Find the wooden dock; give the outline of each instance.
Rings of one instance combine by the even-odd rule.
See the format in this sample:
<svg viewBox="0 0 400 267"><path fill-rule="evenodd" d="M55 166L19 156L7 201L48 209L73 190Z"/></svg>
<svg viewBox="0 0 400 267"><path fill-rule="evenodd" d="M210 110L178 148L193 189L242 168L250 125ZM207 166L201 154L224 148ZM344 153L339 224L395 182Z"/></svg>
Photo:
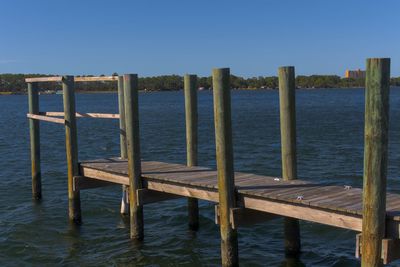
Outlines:
<svg viewBox="0 0 400 267"><path fill-rule="evenodd" d="M361 232L362 228L362 189L345 186L328 185L299 180L285 181L279 178L246 173L235 172L236 198L239 203L238 207L324 224ZM142 181L144 186L143 199L147 199L148 203L179 197L191 197L218 203L219 199L218 193L217 170L201 167L187 167L186 165L151 161L142 161ZM129 179L127 167L127 161L116 158L87 161L80 163L80 177L75 178L75 189L82 189L108 185L97 181L105 181L114 184L129 185ZM400 238L399 232L400 222L400 194L387 194L387 229L391 232L387 233L393 238ZM157 192L166 194L153 194Z"/></svg>
<svg viewBox="0 0 400 267"><path fill-rule="evenodd" d="M239 266L237 232L239 227L269 220L280 216L284 218L283 225L285 253L287 257L296 260L300 257L301 247L299 219L356 231L355 252L363 267L377 267L400 258L400 195L386 192L388 144L390 59L367 59L365 122L365 136L363 189L344 185L321 184L297 179L295 84L294 67L282 67L278 69L279 83L282 170L282 178L234 171L230 93L230 69L213 69L213 89L216 156L217 170L197 166L198 133L197 106L197 75L184 75L186 130L187 164L147 161L142 161L140 155L138 77L135 73L122 76L94 77L75 77L71 76L28 78L29 118L31 148L32 194L34 199L40 199L42 194L39 121L57 123L65 127L69 212L69 219L76 224L82 223L80 192L87 189L118 184L122 186L121 214L130 216L130 238L137 241L144 241L144 208L146 204L183 197L187 199L188 225L191 230L197 231L199 227L198 199L215 202L215 222L220 225L222 266ZM120 119L120 154L118 158L98 159L79 162L76 119ZM118 94L119 114L85 113L76 112L74 82L109 82L118 81ZM64 111L40 111L38 88L40 82L57 82L62 84Z"/></svg>

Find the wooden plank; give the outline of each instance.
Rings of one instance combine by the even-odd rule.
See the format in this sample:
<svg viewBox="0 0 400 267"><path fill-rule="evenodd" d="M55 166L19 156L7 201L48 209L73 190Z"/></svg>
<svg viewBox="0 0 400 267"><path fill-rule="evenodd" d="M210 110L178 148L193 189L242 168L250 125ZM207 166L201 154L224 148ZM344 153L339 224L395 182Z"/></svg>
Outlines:
<svg viewBox="0 0 400 267"><path fill-rule="evenodd" d="M88 189L103 187L112 185L116 185L113 183L109 182L91 178L80 176L75 176L74 179L74 183L73 185L74 191L78 191Z"/></svg>
<svg viewBox="0 0 400 267"><path fill-rule="evenodd" d="M74 81L77 82L90 82L107 81L116 81L118 80L118 76L81 76L79 77L74 77Z"/></svg>
<svg viewBox="0 0 400 267"><path fill-rule="evenodd" d="M187 197L191 197L195 198L214 202L218 202L219 200L218 192L215 190L189 186L185 186L156 181L151 180L147 180L147 188L153 190L174 194Z"/></svg>
<svg viewBox="0 0 400 267"><path fill-rule="evenodd" d="M114 119L119 119L121 115L117 114L101 113L84 113L76 112L76 118L95 118ZM64 113L62 112L39 112L40 115L43 115L57 117L64 117Z"/></svg>
<svg viewBox="0 0 400 267"><path fill-rule="evenodd" d="M311 207L291 204L292 203L285 203L270 201L264 199L260 199L248 196L240 196L241 200L245 208L248 208L293 218L324 224L357 231L361 231L362 225L362 221L361 216L342 214L344 213L337 213L320 209L316 209Z"/></svg>
<svg viewBox="0 0 400 267"><path fill-rule="evenodd" d="M65 124L65 120L60 118L56 118L48 116L39 115L35 114L32 114L28 113L27 116L27 118L38 120L50 122L61 124Z"/></svg>
<svg viewBox="0 0 400 267"><path fill-rule="evenodd" d="M62 76L56 76L54 77L42 77L26 78L25 81L26 83L30 83L43 82L60 82L64 79L63 78Z"/></svg>

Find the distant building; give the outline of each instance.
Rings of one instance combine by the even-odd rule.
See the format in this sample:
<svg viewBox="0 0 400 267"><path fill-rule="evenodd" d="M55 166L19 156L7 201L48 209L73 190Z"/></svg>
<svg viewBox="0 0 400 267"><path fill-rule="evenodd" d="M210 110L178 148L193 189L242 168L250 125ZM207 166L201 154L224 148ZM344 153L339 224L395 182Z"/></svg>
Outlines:
<svg viewBox="0 0 400 267"><path fill-rule="evenodd" d="M366 72L359 69L357 70L346 70L345 73L345 78L349 78L360 79L358 78L364 79L366 75Z"/></svg>

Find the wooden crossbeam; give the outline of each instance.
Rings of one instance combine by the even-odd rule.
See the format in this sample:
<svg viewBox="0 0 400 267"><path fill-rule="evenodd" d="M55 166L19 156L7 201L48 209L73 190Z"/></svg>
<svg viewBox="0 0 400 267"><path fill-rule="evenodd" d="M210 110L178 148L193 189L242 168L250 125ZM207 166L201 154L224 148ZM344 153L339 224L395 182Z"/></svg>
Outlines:
<svg viewBox="0 0 400 267"><path fill-rule="evenodd" d="M74 77L74 81L77 82L89 82L106 81L116 81L118 80L118 76L94 76L92 77Z"/></svg>
<svg viewBox="0 0 400 267"><path fill-rule="evenodd" d="M26 83L43 82L61 82L63 78L62 76L55 76L53 77L42 77L26 78L25 81Z"/></svg>
<svg viewBox="0 0 400 267"><path fill-rule="evenodd" d="M82 113L76 112L76 118L95 118L114 119L119 119L121 115L117 114L99 113ZM64 117L64 112L39 112L40 115L50 116L57 117Z"/></svg>
<svg viewBox="0 0 400 267"><path fill-rule="evenodd" d="M55 123L64 124L65 124L65 120L60 118L57 118L49 116L33 114L28 113L27 116L28 118L38 120L46 121Z"/></svg>
<svg viewBox="0 0 400 267"><path fill-rule="evenodd" d="M247 209L242 207L239 207L235 208L231 208L230 211L230 221L233 229L238 229L238 227L249 226L255 224L261 223L275 219L280 218L280 216L269 213L259 211L251 209ZM215 223L219 225L219 205L215 205Z"/></svg>

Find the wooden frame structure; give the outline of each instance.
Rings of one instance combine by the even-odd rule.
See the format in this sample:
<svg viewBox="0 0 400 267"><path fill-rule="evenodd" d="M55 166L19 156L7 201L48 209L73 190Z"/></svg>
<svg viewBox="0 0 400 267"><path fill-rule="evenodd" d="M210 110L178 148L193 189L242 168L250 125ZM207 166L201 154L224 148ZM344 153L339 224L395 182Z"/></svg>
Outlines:
<svg viewBox="0 0 400 267"><path fill-rule="evenodd" d="M39 120L65 124L68 174L69 218L77 223L81 222L79 190L115 184L124 185L124 190L121 213L126 213L129 205L131 239L144 240L143 205L179 197L188 197L189 228L193 230L198 230L198 199L216 202L215 222L220 225L222 266L239 266L237 231L239 225L271 219L277 215L285 217L285 251L288 256L297 258L301 250L298 219L320 223L362 232L356 239L356 256L361 258L363 267L380 266L400 257L400 195L386 194L387 151L388 147L390 59L367 59L367 60L365 120L364 189L355 189L346 195L351 203L339 199L343 198L343 191L337 187L316 185L297 179L296 149L295 88L294 67L279 67L279 87L282 161L282 179L234 172L231 115L230 84L230 69L213 69L213 87L217 172L197 166L197 114L196 75L185 75L185 99L187 162L186 166L159 162L144 162L140 160L138 77L133 74L103 77L75 77L71 76L28 78L29 113L32 171L32 192L35 199L41 199ZM79 163L77 152L76 119L81 117L120 119L121 158L117 159L107 159ZM118 81L119 103L119 114L77 113L75 109L74 82L86 82L90 81ZM38 82L59 82L63 83L64 112L39 112ZM299 196L292 198L294 192L310 193L312 202ZM248 177L252 177L263 184L263 188L256 189ZM319 190L320 194L312 196L314 190Z"/></svg>

